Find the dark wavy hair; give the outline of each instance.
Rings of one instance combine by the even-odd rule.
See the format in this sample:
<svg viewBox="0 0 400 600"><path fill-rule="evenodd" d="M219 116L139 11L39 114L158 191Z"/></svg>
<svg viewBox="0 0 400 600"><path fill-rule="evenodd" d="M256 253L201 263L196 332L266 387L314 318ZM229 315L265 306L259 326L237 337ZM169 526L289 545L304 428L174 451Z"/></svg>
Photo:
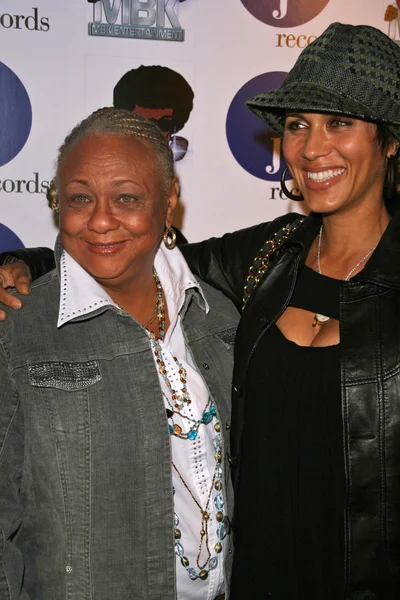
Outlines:
<svg viewBox="0 0 400 600"><path fill-rule="evenodd" d="M162 109L173 108L172 118L175 132L181 130L188 119L193 106L194 91L184 77L170 68L158 65L148 66L143 65L129 71L123 75L114 88L113 97L113 106L119 109L134 110L136 105L146 108Z"/></svg>
<svg viewBox="0 0 400 600"><path fill-rule="evenodd" d="M397 140L394 137L384 125L380 123L376 123L376 129L375 140L380 148L384 156L393 144L395 144L397 148L395 155L389 158L387 164L387 169L384 184L383 193L385 200L391 200L399 197L400 171L399 173L400 152Z"/></svg>

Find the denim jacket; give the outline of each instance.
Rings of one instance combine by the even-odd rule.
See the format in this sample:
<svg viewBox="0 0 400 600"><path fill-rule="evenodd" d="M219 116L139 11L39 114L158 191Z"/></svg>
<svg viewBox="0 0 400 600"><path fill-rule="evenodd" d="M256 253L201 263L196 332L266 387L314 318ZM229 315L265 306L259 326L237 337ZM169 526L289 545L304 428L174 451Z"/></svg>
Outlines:
<svg viewBox="0 0 400 600"><path fill-rule="evenodd" d="M174 600L176 595L170 436L158 377L148 337L144 329L128 314L112 306L102 307L89 315L79 316L59 329L57 323L60 289L58 270L54 270L34 283L32 295L23 299L24 305L18 315L10 311L0 330L0 600ZM206 314L203 300L197 290L188 290L181 313L184 335L217 407L223 437L224 495L228 514L232 513L232 491L227 457L229 450L230 390L233 357L232 348L239 315L233 305L216 290L201 284L211 310ZM229 535L225 551L225 581L228 589L232 553Z"/></svg>

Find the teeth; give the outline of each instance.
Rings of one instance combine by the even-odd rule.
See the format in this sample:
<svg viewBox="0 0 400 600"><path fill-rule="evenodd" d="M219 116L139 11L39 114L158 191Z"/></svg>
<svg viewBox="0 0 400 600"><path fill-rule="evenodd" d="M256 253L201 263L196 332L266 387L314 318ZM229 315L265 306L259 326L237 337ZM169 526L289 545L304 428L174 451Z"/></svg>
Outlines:
<svg viewBox="0 0 400 600"><path fill-rule="evenodd" d="M345 168L341 168L341 169L321 171L322 172L313 172L307 171L307 177L313 181L318 182L323 182L342 174L345 172Z"/></svg>

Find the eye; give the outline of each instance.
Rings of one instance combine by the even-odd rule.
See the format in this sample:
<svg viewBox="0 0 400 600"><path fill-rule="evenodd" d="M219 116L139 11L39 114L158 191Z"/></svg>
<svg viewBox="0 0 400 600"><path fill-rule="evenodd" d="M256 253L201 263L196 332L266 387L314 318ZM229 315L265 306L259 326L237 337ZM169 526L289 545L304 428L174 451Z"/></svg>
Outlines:
<svg viewBox="0 0 400 600"><path fill-rule="evenodd" d="M139 200L138 197L128 194L122 194L117 198L117 202L124 204L128 204L135 203Z"/></svg>
<svg viewBox="0 0 400 600"><path fill-rule="evenodd" d="M290 131L295 131L303 129L305 129L307 126L305 122L298 119L292 118L287 118L285 124L285 129L289 130Z"/></svg>
<svg viewBox="0 0 400 600"><path fill-rule="evenodd" d="M82 205L86 204L90 202L90 200L87 196L80 194L75 194L69 199L69 203L73 205Z"/></svg>
<svg viewBox="0 0 400 600"><path fill-rule="evenodd" d="M333 117L329 122L329 127L339 128L349 126L353 125L352 124L352 120L341 117Z"/></svg>

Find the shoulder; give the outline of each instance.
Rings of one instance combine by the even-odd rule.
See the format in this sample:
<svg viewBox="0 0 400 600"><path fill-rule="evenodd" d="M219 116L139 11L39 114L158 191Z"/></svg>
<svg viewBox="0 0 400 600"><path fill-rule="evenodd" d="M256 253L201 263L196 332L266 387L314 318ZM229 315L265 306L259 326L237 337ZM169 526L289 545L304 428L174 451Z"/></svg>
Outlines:
<svg viewBox="0 0 400 600"><path fill-rule="evenodd" d="M23 305L27 309L23 312L28 313L33 310L40 310L41 307L47 312L50 306L56 298L56 307L58 310L58 305L60 286L58 271L54 269L32 282L31 287L31 294L28 296L22 296L14 289L10 292L21 300Z"/></svg>
<svg viewBox="0 0 400 600"><path fill-rule="evenodd" d="M208 306L208 311L204 305L204 299L200 297L199 289L195 293L197 300L197 304L201 307L201 311L196 311L198 321L197 324L200 328L205 327L207 331L212 331L216 333L230 329L236 330L240 317L239 311L231 300L230 300L219 290L209 285L196 275L196 279L200 286L203 294ZM190 320L190 306L187 315Z"/></svg>
<svg viewBox="0 0 400 600"><path fill-rule="evenodd" d="M297 213L288 213L278 217L272 221L259 224L241 231L250 239L257 240L259 246L261 247L265 242L273 237L283 229L296 223L305 218L304 215Z"/></svg>
<svg viewBox="0 0 400 600"><path fill-rule="evenodd" d="M233 302L226 297L223 293L214 287L208 284L200 278L196 276L196 278L200 285L206 299L210 307L210 309L214 309L224 311L225 314L229 315L233 315L235 319L238 318L239 313ZM223 316L223 313L220 314Z"/></svg>
<svg viewBox="0 0 400 600"><path fill-rule="evenodd" d="M30 296L24 296L12 289L10 293L21 299L22 307L17 311L10 308L4 307L7 317L5 321L0 324L0 337L4 344L17 346L28 339L34 340L36 333L50 326L56 326L58 314L60 288L58 274L55 269L32 283L32 290Z"/></svg>

